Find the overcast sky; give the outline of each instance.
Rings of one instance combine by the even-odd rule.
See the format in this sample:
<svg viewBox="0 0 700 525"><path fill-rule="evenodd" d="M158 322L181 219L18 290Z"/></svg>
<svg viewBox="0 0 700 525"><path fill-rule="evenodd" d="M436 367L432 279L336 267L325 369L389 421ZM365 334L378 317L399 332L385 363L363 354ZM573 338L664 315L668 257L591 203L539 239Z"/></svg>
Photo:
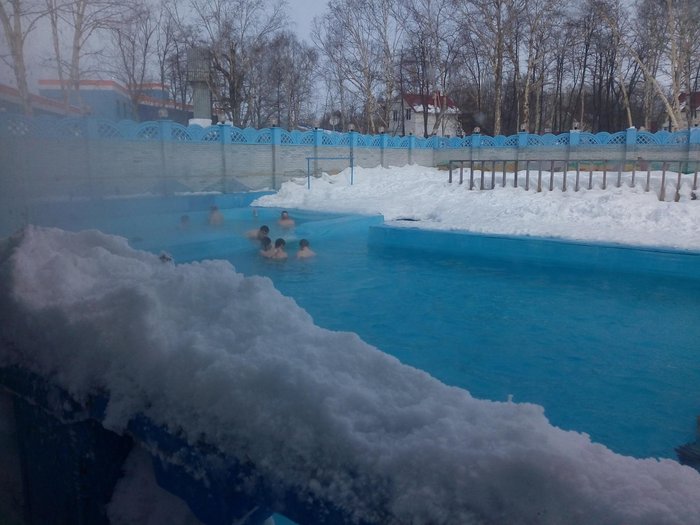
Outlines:
<svg viewBox="0 0 700 525"><path fill-rule="evenodd" d="M288 0L288 12L290 15L291 21L299 37L311 43L310 34L312 26L312 21L315 16L320 16L326 10L327 2L324 0Z"/></svg>
<svg viewBox="0 0 700 525"><path fill-rule="evenodd" d="M311 44L310 32L311 32L313 18L320 15L325 11L327 4L326 0L287 0L287 11L290 17L291 29L295 31L300 38ZM43 26L32 32L25 44L25 55L27 59L27 67L31 90L36 90L36 80L41 77L52 76L53 70L42 67L36 56L47 53L46 49L50 46L49 34L48 29ZM0 83L15 85L13 73L7 65L0 62ZM0 53L5 52L7 46L4 38L0 37Z"/></svg>

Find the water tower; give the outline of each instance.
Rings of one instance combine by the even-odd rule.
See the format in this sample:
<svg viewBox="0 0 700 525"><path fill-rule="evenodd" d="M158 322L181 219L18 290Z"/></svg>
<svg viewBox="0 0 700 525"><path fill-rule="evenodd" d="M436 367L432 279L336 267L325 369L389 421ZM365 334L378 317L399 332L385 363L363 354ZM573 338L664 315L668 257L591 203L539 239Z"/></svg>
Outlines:
<svg viewBox="0 0 700 525"><path fill-rule="evenodd" d="M212 121L211 117L212 113L212 100L209 85L211 75L210 68L211 59L209 50L202 47L193 47L188 50L187 57L187 81L191 85L193 96L193 119L190 120L190 124L198 124L204 126L211 125Z"/></svg>

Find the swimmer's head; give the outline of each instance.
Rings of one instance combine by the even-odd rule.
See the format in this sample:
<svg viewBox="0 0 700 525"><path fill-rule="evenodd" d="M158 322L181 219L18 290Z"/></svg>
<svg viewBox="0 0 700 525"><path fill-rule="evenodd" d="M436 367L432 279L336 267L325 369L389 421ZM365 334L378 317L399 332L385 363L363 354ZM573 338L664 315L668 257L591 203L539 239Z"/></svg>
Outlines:
<svg viewBox="0 0 700 525"><path fill-rule="evenodd" d="M285 240L281 238L277 238L275 242L275 248L283 248L286 244Z"/></svg>
<svg viewBox="0 0 700 525"><path fill-rule="evenodd" d="M309 247L310 244L308 240L306 239L301 239L299 242L299 244L300 248L304 248Z"/></svg>
<svg viewBox="0 0 700 525"><path fill-rule="evenodd" d="M261 246L263 250L268 250L271 246L272 242L270 238L266 236L261 238Z"/></svg>
<svg viewBox="0 0 700 525"><path fill-rule="evenodd" d="M281 219L288 219L289 217L289 215L287 211L282 211L281 214Z"/></svg>
<svg viewBox="0 0 700 525"><path fill-rule="evenodd" d="M260 232L264 234L268 234L269 232L270 231L268 226L266 225L262 225L259 229Z"/></svg>

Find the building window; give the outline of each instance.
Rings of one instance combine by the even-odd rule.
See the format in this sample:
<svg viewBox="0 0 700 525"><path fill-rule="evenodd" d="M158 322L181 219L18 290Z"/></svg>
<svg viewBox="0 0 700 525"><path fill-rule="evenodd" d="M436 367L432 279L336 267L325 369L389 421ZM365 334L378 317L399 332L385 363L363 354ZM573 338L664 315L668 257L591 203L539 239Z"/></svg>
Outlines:
<svg viewBox="0 0 700 525"><path fill-rule="evenodd" d="M392 113L392 120L396 122L397 120L398 122L398 110L393 110Z"/></svg>
<svg viewBox="0 0 700 525"><path fill-rule="evenodd" d="M406 120L411 120L412 109L408 108L410 109L406 109L405 121Z"/></svg>

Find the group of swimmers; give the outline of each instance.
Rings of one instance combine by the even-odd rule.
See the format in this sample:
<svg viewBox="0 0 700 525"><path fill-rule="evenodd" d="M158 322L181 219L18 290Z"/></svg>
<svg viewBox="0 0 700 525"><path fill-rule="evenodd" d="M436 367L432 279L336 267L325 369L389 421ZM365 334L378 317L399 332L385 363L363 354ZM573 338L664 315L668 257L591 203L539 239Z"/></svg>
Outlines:
<svg viewBox="0 0 700 525"><path fill-rule="evenodd" d="M273 243L269 236L270 230L267 225L263 225L259 229L250 231L245 235L250 239L259 241L261 245L260 255L266 258L282 260L287 259L288 255L285 250L286 242L283 238L279 238ZM299 240L299 249L296 254L297 259L304 259L313 257L317 254L310 247L310 242L306 239ZM212 206L207 221L209 225L216 226L222 225L224 221L224 216L217 206ZM292 219L287 211L282 211L279 219L276 223L282 228L287 229L295 227L295 221ZM184 231L189 229L190 223L190 217L187 215L181 215L179 229Z"/></svg>
<svg viewBox="0 0 700 525"><path fill-rule="evenodd" d="M262 225L259 229L248 232L247 236L252 239L260 241L260 255L266 258L281 260L286 260L289 256L285 250L286 242L282 237L275 240L274 244L269 236L270 230L267 225ZM303 259L314 257L316 254L310 247L310 242L306 239L299 240L299 249L296 254L296 258ZM295 223L287 211L282 211L277 224L283 228L289 228L293 227Z"/></svg>
<svg viewBox="0 0 700 525"><path fill-rule="evenodd" d="M284 260L288 258L288 254L285 250L286 242L283 238L277 238L273 246L271 239L267 236L260 239L261 244L260 255L266 258L281 260ZM309 241L306 239L301 239L299 242L299 249L296 254L297 259L303 259L310 258L316 255L314 251L311 250Z"/></svg>
<svg viewBox="0 0 700 525"><path fill-rule="evenodd" d="M223 224L224 220L224 216L217 206L215 205L210 207L210 211L207 219L207 223L212 226L219 226ZM295 222L289 215L288 211L282 211L278 223L280 227L287 229L295 227ZM181 226L188 226L190 219L188 215L183 215L181 218ZM254 213L257 217L257 214L254 210Z"/></svg>

